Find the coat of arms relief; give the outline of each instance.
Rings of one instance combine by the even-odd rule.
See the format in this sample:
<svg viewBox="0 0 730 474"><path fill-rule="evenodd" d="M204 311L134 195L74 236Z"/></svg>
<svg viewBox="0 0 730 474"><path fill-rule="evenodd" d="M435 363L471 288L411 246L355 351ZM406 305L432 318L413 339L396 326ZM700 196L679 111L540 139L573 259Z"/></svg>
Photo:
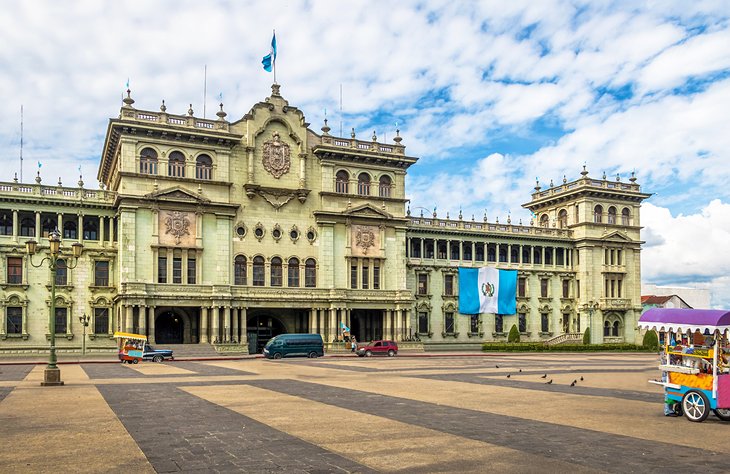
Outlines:
<svg viewBox="0 0 730 474"><path fill-rule="evenodd" d="M353 254L365 256L370 252L374 250L376 254L379 249L379 231L377 227L369 226L354 226L352 230L353 242Z"/></svg>
<svg viewBox="0 0 730 474"><path fill-rule="evenodd" d="M274 132L271 140L265 142L263 146L263 166L271 175L278 179L289 171L291 164L290 151L290 147L287 143L280 141L280 136L278 132Z"/></svg>
<svg viewBox="0 0 730 474"><path fill-rule="evenodd" d="M165 213L163 220L165 227L165 234L171 235L174 239L176 245L179 245L184 238L190 235L190 220L187 214L179 211L172 211Z"/></svg>

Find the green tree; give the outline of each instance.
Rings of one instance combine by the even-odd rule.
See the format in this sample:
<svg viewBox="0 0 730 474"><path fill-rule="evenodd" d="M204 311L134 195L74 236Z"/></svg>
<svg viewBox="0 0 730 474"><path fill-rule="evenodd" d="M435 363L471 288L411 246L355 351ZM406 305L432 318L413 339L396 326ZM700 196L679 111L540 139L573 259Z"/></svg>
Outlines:
<svg viewBox="0 0 730 474"><path fill-rule="evenodd" d="M513 324L509 332L508 337L508 342L512 343L519 342L520 342L520 334L518 329L516 325Z"/></svg>
<svg viewBox="0 0 730 474"><path fill-rule="evenodd" d="M584 345L589 345L591 342L590 328L587 328L583 336L583 341L582 341Z"/></svg>
<svg viewBox="0 0 730 474"><path fill-rule="evenodd" d="M652 330L648 330L644 335L642 345L647 348L654 350L658 350L659 346L659 342L658 337L656 331Z"/></svg>

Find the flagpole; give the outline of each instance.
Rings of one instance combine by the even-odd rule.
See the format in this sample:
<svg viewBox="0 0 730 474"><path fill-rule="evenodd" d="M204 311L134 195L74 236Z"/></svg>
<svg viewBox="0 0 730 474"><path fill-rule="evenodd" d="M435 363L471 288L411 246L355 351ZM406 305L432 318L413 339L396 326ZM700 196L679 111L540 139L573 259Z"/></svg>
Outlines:
<svg viewBox="0 0 730 474"><path fill-rule="evenodd" d="M276 51L274 51L274 54L272 58L272 64L273 76L274 84L277 84L276 77L276 65L275 67L276 59ZM273 31L273 36L275 39L275 28Z"/></svg>

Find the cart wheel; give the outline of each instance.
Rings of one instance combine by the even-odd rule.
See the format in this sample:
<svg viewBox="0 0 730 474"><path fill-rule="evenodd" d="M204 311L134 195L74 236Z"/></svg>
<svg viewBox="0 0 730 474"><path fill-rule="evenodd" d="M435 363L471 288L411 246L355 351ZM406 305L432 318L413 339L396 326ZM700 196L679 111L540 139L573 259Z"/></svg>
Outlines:
<svg viewBox="0 0 730 474"><path fill-rule="evenodd" d="M139 360L137 359L135 359L131 362L134 364L138 364Z"/></svg>
<svg viewBox="0 0 730 474"><path fill-rule="evenodd" d="M153 358L153 362L159 363L163 362L164 359L163 356L159 355L155 355Z"/></svg>
<svg viewBox="0 0 730 474"><path fill-rule="evenodd" d="M720 408L713 410L714 413L720 420L725 421L730 421L730 409L725 409Z"/></svg>
<svg viewBox="0 0 730 474"><path fill-rule="evenodd" d="M689 391L684 396L682 400L682 408L687 419L693 422L703 422L708 416L710 411L710 407L708 399L703 393L696 391Z"/></svg>
<svg viewBox="0 0 730 474"><path fill-rule="evenodd" d="M273 356L274 359L280 359L282 358L282 354L280 353L275 353Z"/></svg>

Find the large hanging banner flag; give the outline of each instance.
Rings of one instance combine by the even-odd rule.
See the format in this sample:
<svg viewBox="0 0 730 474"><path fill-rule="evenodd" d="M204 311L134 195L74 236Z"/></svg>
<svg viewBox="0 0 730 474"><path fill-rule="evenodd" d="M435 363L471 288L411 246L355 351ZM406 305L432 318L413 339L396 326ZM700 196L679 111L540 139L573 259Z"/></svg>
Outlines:
<svg viewBox="0 0 730 474"><path fill-rule="evenodd" d="M478 314L483 313L506 314L516 314L516 306L517 270L500 270L492 267L472 268L459 268L458 270L459 284L459 312L463 314Z"/></svg>

